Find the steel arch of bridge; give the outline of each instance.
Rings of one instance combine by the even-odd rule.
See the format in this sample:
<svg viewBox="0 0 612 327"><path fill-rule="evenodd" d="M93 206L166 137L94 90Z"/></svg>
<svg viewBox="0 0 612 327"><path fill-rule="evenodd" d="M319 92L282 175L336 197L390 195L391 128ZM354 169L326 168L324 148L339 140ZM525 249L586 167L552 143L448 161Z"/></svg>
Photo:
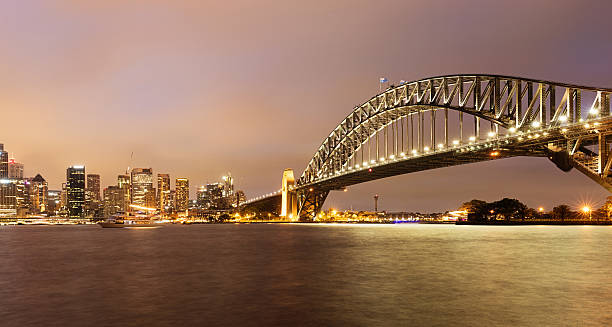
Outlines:
<svg viewBox="0 0 612 327"><path fill-rule="evenodd" d="M596 92L595 103L600 116L609 116L609 94L612 89L595 88L522 78L493 75L456 75L429 78L392 87L372 98L353 110L329 135L323 142L307 166L297 183L297 187L315 182L326 175L335 174L349 167L351 160L355 161L355 155L366 142L397 120L403 117L417 115L418 153L425 151L425 139L423 121L424 112L429 111L432 116L431 122L435 121L436 110L443 109L445 119L443 148L449 147L448 118L448 110L454 110L460 112L460 124L465 113L475 118L475 130L471 136L477 141L481 139L480 120L490 121L497 135L502 130L511 129L521 131L532 129L544 129L549 126L557 126L563 123L572 123L581 119L581 97L583 92ZM430 129L430 151L437 147L436 141L437 126ZM461 145L465 141L461 125ZM557 94L562 94L559 101Z"/></svg>

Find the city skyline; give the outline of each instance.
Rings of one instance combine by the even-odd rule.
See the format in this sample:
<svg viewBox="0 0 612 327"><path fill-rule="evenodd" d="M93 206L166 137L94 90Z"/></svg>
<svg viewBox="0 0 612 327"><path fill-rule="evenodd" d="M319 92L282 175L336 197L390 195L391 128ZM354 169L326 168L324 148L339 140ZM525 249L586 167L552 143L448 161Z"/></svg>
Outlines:
<svg viewBox="0 0 612 327"><path fill-rule="evenodd" d="M221 171L233 171L249 198L278 190L284 168L293 168L298 177L325 135L356 106L377 93L381 75L395 82L451 73L487 72L595 86L612 87L612 72L605 62L612 52L606 33L612 26L606 14L611 5L595 2L588 6L579 3L560 1L553 7L546 3L500 4L477 3L480 10L492 13L484 17L476 11L462 11L460 30L437 26L423 18L434 16L451 22L459 19L454 9L435 4L393 4L396 10L387 12L385 4L336 2L321 10L314 4L285 4L267 8L241 3L215 5L186 2L180 4L150 3L146 7L109 2L101 3L54 2L2 4L0 35L11 44L0 67L7 77L0 86L1 103L8 122L26 121L37 133L24 133L21 123L6 127L3 141L17 160L24 164L27 177L40 173L54 190L61 184L66 167L80 163L101 176L101 186L113 185L117 175L129 167L168 167L158 172L191 178L191 195L199 184L217 180ZM607 192L577 172L563 173L545 159L515 158L400 176L351 187L347 193L331 193L325 207L370 208L372 193L381 194L380 207L391 210L437 211L457 207L461 202L476 198L491 200L508 195L530 200L530 205L550 207L557 203L603 202ZM493 24L508 31L507 39L498 39L494 30L485 27ZM246 8L239 19L230 15L236 8ZM428 26L428 35L398 31L417 31ZM470 182L476 174L483 179L477 186ZM308 10L308 17L294 14ZM569 16L576 24L563 23ZM225 19L232 28L223 29ZM520 14L522 25L514 24ZM59 128L72 121L71 128ZM338 20L337 12L348 18ZM375 43L365 45L363 38Z"/></svg>

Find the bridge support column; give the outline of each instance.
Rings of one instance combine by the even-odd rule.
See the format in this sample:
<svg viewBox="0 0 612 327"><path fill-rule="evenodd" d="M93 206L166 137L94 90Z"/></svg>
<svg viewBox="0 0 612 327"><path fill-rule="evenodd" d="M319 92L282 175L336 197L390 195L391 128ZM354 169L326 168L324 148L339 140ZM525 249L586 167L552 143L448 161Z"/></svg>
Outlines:
<svg viewBox="0 0 612 327"><path fill-rule="evenodd" d="M300 221L311 221L315 220L318 214L321 210L324 202L329 192L330 191L322 191L312 188L299 190L297 195L299 206L298 210L298 214Z"/></svg>
<svg viewBox="0 0 612 327"><path fill-rule="evenodd" d="M293 188L295 184L294 174L292 169L285 169L283 173L281 192L282 199L281 200L281 212L280 216L290 220L298 220L297 211L297 195Z"/></svg>

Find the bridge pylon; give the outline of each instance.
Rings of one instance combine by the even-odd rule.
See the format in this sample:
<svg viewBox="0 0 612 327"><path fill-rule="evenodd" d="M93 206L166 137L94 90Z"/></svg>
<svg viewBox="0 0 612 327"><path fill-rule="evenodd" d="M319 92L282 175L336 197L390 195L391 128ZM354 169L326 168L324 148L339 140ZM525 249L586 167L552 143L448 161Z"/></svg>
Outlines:
<svg viewBox="0 0 612 327"><path fill-rule="evenodd" d="M298 220L297 209L297 194L293 189L295 184L295 180L293 170L288 168L284 170L282 179L281 192L282 198L281 207L281 211L280 216L290 220Z"/></svg>

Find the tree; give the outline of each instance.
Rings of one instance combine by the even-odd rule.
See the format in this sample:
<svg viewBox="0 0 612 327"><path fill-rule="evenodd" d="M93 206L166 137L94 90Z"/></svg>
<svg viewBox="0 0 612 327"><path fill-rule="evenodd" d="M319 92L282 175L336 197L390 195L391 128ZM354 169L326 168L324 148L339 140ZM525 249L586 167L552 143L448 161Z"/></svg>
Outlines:
<svg viewBox="0 0 612 327"><path fill-rule="evenodd" d="M528 208L527 206L516 199L504 198L504 199L491 203L491 208L494 212L503 216L506 221L510 220L512 218L521 217L523 220Z"/></svg>
<svg viewBox="0 0 612 327"><path fill-rule="evenodd" d="M485 201L475 199L468 202L463 203L463 204L460 208L460 210L466 211L468 215L468 221L479 221L486 220L488 213L488 203Z"/></svg>
<svg viewBox="0 0 612 327"><path fill-rule="evenodd" d="M563 221L568 218L569 218L572 213L570 207L566 205L560 205L555 207L554 207L552 211L552 214L554 218Z"/></svg>

